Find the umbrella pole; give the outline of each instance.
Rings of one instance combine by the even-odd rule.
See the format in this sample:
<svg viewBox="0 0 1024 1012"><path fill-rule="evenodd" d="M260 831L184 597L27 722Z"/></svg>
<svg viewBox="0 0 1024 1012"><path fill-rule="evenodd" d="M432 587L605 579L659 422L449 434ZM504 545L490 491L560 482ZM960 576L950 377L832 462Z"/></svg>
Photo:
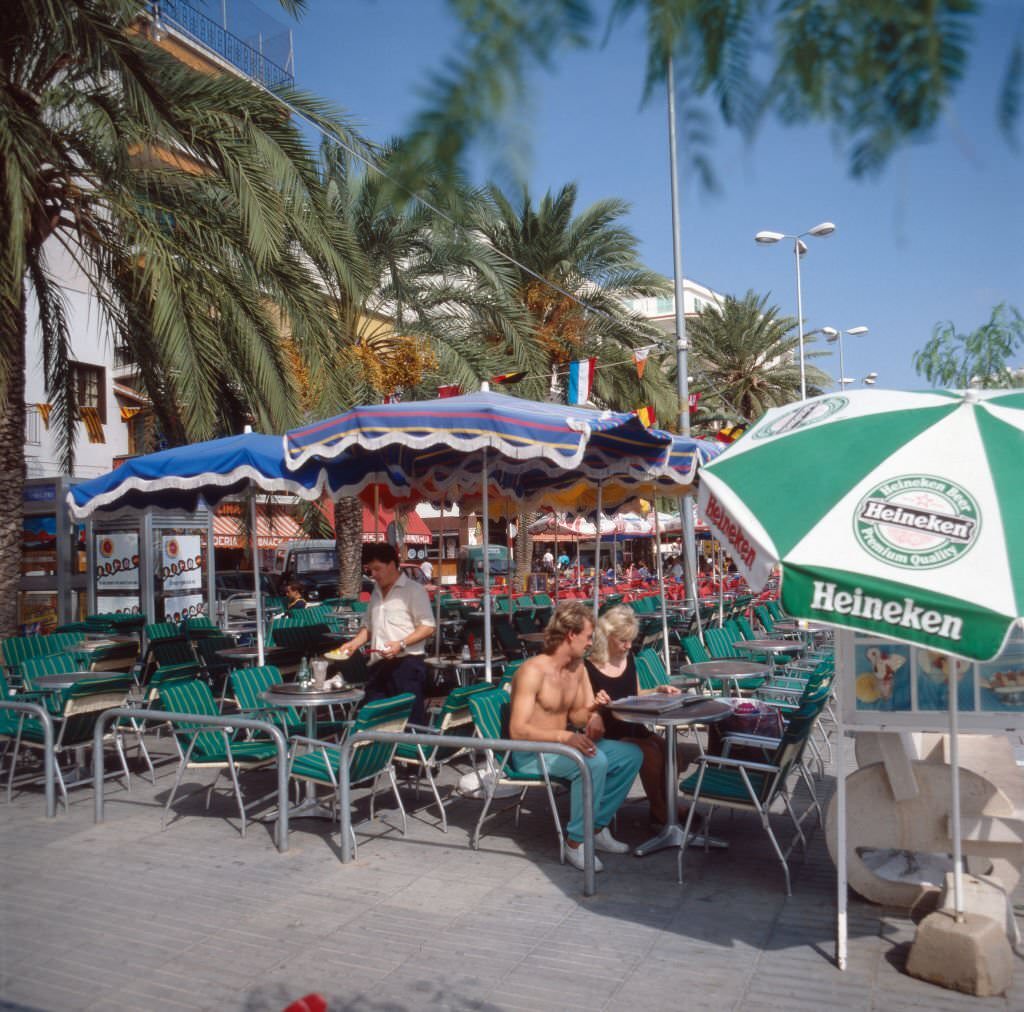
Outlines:
<svg viewBox="0 0 1024 1012"><path fill-rule="evenodd" d="M445 500L441 499L440 546L437 579L435 589L435 656L441 656L441 573L443 561L445 538L445 527L444 520Z"/></svg>
<svg viewBox="0 0 1024 1012"><path fill-rule="evenodd" d="M699 639L703 644L704 640L700 617L700 610L696 568L696 551L689 497L680 497L679 502L680 521L683 550L684 579L688 601L692 603L694 625ZM689 514L689 524L686 522Z"/></svg>
<svg viewBox="0 0 1024 1012"><path fill-rule="evenodd" d="M554 555L555 559L554 572L554 597L556 609L558 605L560 576L558 562L559 557L558 544L558 526L559 520L557 510L554 514L555 523L554 526Z"/></svg>
<svg viewBox="0 0 1024 1012"><path fill-rule="evenodd" d="M599 481L597 487L596 514L595 557L595 575L593 591L593 622L596 630L599 610L600 588L600 557L601 535L602 503L603 483Z"/></svg>
<svg viewBox="0 0 1024 1012"><path fill-rule="evenodd" d="M719 546L717 556L719 575L719 628L724 624L724 554L720 545Z"/></svg>
<svg viewBox="0 0 1024 1012"><path fill-rule="evenodd" d="M491 641L492 627L490 594L489 517L489 502L487 448L483 447L483 457L482 480L483 481L482 502L483 520L482 524L483 544L483 575L484 579L483 598L485 682L492 683L492 650Z"/></svg>
<svg viewBox="0 0 1024 1012"><path fill-rule="evenodd" d="M261 668L264 664L264 627L261 580L260 572L256 500L255 492L251 488L250 501L250 518L252 534L253 564L253 569L255 588L256 616L256 624L258 663Z"/></svg>
<svg viewBox="0 0 1024 1012"><path fill-rule="evenodd" d="M840 677L836 678L834 691L837 698L836 712L837 720L836 766L837 844L836 866L837 878L837 921L836 960L838 968L843 971L847 966L848 933L847 910L848 901L846 776L846 760L847 739L843 722L843 694L845 690L844 679L845 644L835 644L840 650Z"/></svg>
<svg viewBox="0 0 1024 1012"><path fill-rule="evenodd" d="M654 507L654 527L656 554L656 561L661 607L663 642L665 670L671 673L669 632L664 571L661 548L660 524L656 501Z"/></svg>
<svg viewBox="0 0 1024 1012"><path fill-rule="evenodd" d="M960 815L958 708L958 691L957 666L954 661L947 683L949 694L951 793L951 828L953 839L954 905L955 919L958 924L964 922L963 884L963 866Z"/></svg>

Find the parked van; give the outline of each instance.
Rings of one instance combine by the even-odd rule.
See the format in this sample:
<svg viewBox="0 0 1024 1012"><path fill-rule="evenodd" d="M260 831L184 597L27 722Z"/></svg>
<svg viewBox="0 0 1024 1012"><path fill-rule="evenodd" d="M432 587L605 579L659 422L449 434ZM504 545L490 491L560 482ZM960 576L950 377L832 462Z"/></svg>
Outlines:
<svg viewBox="0 0 1024 1012"><path fill-rule="evenodd" d="M482 586L484 581L484 562L483 545L465 546L459 549L458 560L458 583L474 583ZM507 581L510 570L510 553L507 546L499 545L489 545L490 574L492 583L498 577L502 582Z"/></svg>
<svg viewBox="0 0 1024 1012"><path fill-rule="evenodd" d="M294 540L280 544L275 551L271 568L279 592L283 592L284 586L294 579L304 587L303 595L307 600L324 599L336 596L339 578L335 541L327 539Z"/></svg>

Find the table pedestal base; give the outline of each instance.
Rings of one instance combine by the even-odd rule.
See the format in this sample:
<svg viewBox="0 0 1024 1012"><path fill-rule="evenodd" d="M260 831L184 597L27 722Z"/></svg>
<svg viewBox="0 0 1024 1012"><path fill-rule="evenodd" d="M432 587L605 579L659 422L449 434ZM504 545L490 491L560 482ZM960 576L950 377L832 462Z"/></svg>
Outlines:
<svg viewBox="0 0 1024 1012"><path fill-rule="evenodd" d="M634 855L638 857L643 857L660 850L672 847L677 848L682 846L684 838L684 830L682 826L675 824L664 827L658 835L635 848ZM729 846L727 841L712 837L705 838L704 834L691 831L686 845L693 847L708 847L716 849L725 849Z"/></svg>
<svg viewBox="0 0 1024 1012"><path fill-rule="evenodd" d="M308 797L298 804L290 807L288 812L289 820L300 818L315 818L332 819L336 818L335 812L328 806L321 803L316 798Z"/></svg>

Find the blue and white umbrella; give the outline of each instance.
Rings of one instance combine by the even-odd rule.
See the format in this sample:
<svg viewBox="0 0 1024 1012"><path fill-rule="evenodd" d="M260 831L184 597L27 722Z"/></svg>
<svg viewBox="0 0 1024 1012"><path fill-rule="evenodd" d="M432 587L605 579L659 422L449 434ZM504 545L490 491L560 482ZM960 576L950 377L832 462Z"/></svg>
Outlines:
<svg viewBox="0 0 1024 1012"><path fill-rule="evenodd" d="M330 476L317 461L295 470L286 468L281 437L249 432L131 458L113 471L73 486L67 496L72 517L80 521L99 511L111 511L123 508L144 509L149 507L194 511L203 503L214 505L226 497L247 490L295 496L307 500L318 499L324 491L336 496L340 493L332 484L332 477L345 487L362 488L378 482L387 485L392 494L404 498L410 493L399 472L391 472L377 455L356 454L333 464ZM254 544L253 555L259 660L263 663L263 623L258 550ZM251 527L255 539L256 523L254 499L251 504Z"/></svg>

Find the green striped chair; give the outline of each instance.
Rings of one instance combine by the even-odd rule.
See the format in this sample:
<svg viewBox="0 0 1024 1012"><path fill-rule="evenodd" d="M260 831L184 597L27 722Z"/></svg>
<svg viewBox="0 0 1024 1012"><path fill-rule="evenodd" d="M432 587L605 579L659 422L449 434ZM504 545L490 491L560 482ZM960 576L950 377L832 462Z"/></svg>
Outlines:
<svg viewBox="0 0 1024 1012"><path fill-rule="evenodd" d="M683 638L683 647L689 663L698 663L712 659L705 645L697 635L690 635Z"/></svg>
<svg viewBox="0 0 1024 1012"><path fill-rule="evenodd" d="M22 693L37 696L51 714L60 714L63 710L64 700L70 690L45 690L40 688L35 680L41 676L63 674L80 671L90 670L91 657L84 653L61 653L27 660L18 666L22 681Z"/></svg>
<svg viewBox="0 0 1024 1012"><path fill-rule="evenodd" d="M145 641L149 644L158 640L166 640L183 639L183 634L181 628L174 622L166 621L146 624L143 630L143 634Z"/></svg>
<svg viewBox="0 0 1024 1012"><path fill-rule="evenodd" d="M218 773L207 790L206 807L208 811L212 794L221 773L227 770L231 778L241 820L241 837L246 834L246 809L237 773L272 765L277 760L276 744L265 740L241 741L235 740L231 729L180 721L171 721L181 755L175 781L163 810L161 828L165 828L168 814L186 769L215 769ZM210 688L203 680L171 681L161 688L162 706L172 712L215 717L220 715Z"/></svg>
<svg viewBox="0 0 1024 1012"><path fill-rule="evenodd" d="M756 813L771 842L774 851L783 868L787 896L791 894L790 874L787 859L797 842L806 850L806 839L801 825L810 813L816 812L820 821L820 808L812 791L812 803L798 818L791 803L789 782L791 775L800 773L802 756L820 711L815 712L811 706L806 714L791 719L771 756L763 763L708 754L697 756L698 770L679 784L680 793L692 800L682 838L688 840L694 815L700 802L708 807L703 827L703 833L710 833L710 821L716 807ZM795 835L786 849L782 849L771 826L770 811L777 801L782 803L795 828ZM678 849L677 863L678 881L682 885L686 845Z"/></svg>
<svg viewBox="0 0 1024 1012"><path fill-rule="evenodd" d="M786 617L777 598L767 600L765 606L775 621L781 621Z"/></svg>
<svg viewBox="0 0 1024 1012"><path fill-rule="evenodd" d="M712 659L749 659L740 657L733 643L738 638L724 628L718 629L711 628L704 631L706 643ZM708 687L713 691L718 692L731 689L734 683L740 691L753 691L765 684L766 678L758 676L750 676L738 679L714 680L707 682Z"/></svg>
<svg viewBox="0 0 1024 1012"><path fill-rule="evenodd" d="M271 665L232 669L229 676L235 698L244 715L267 720L280 726L287 736L307 735L307 721L295 706L284 707L270 705L262 698L262 694L274 686L284 683L278 667ZM317 738L333 738L343 734L349 725L348 721L317 721Z"/></svg>
<svg viewBox="0 0 1024 1012"><path fill-rule="evenodd" d="M447 832L446 802L440 797L434 774L442 766L447 765L466 755L468 750L460 748L446 748L439 743L432 745L398 744L394 758L396 764L414 769L418 794L420 780L425 776L429 784L440 813L442 831ZM440 735L450 734L467 735L472 734L473 721L468 702L473 695L482 691L491 691L491 687L483 683L457 687L450 692L441 706L432 708L429 714L430 722L427 726L408 725L409 730Z"/></svg>
<svg viewBox="0 0 1024 1012"><path fill-rule="evenodd" d="M638 679L638 685L641 692L655 691L671 684L669 675L664 666L662 659L654 649L646 648L635 654L635 661Z"/></svg>
<svg viewBox="0 0 1024 1012"><path fill-rule="evenodd" d="M547 796L559 845L560 863L565 861L565 843L554 793L554 786L565 786L565 782L548 775L542 753L540 757L541 774L521 773L511 766L509 753L497 753L487 750L487 769L480 777L480 784L485 796L485 803L475 827L471 841L472 849L479 849L481 831L499 787L511 786L518 789L514 812L514 824L518 828L521 805L529 788L543 788ZM468 701L476 731L480 737L495 739L508 738L508 721L511 702L509 694L502 690L489 687L484 691L473 694Z"/></svg>
<svg viewBox="0 0 1024 1012"><path fill-rule="evenodd" d="M754 608L754 613L758 621L761 625L766 636L770 636L774 628L774 620L768 608L764 605L759 605Z"/></svg>
<svg viewBox="0 0 1024 1012"><path fill-rule="evenodd" d="M0 655L4 665L14 673L19 665L24 661L69 651L82 641L82 634L78 632L70 632L9 638L0 643Z"/></svg>
<svg viewBox="0 0 1024 1012"><path fill-rule="evenodd" d="M387 741L364 741L353 746L349 770L350 787L370 782L370 821L374 819L374 806L378 783L383 776L388 778L402 818L402 834L406 834L407 820L394 772L395 743ZM301 754L294 748L289 765L289 777L330 788L333 796L337 798L340 772L340 745L309 738L295 738L295 745L308 745L311 751ZM350 728L352 734L363 730L399 732L404 731L412 712L415 698L410 692L366 703L360 709ZM357 845L354 827L352 833L354 852Z"/></svg>
<svg viewBox="0 0 1024 1012"><path fill-rule="evenodd" d="M124 705L133 684L132 676L125 674L116 674L108 678L82 681L68 689L63 696L61 710L53 717L55 737L53 748L57 781L66 811L68 807L67 787L61 768L60 759L80 747L91 745L97 721L104 710ZM46 750L42 724L34 718L19 713L18 727L14 737L14 745L8 774L7 799L9 804L12 796L18 755L22 747L42 752ZM128 788L130 789L130 775L124 753L120 733L115 729L110 734L114 740ZM34 773L30 779L38 779Z"/></svg>

